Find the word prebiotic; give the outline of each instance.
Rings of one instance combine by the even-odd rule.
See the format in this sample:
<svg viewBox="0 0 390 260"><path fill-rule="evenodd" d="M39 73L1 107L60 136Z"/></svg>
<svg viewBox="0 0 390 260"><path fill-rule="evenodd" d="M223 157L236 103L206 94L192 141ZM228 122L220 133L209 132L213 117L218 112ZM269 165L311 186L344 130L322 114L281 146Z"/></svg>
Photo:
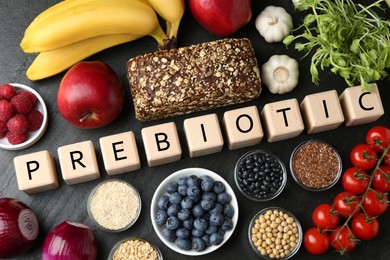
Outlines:
<svg viewBox="0 0 390 260"><path fill-rule="evenodd" d="M377 86L373 84L371 92L362 92L361 87L348 88L338 97L336 90L307 95L299 105L297 99L291 99L266 104L260 113L255 105L224 112L221 128L217 115L214 113L186 119L182 122L190 158L221 152L224 144L222 129L226 132L227 147L232 150L259 144L265 135L268 142L275 142L299 136L306 129L307 133L315 133L335 129L345 122L346 126L351 126L373 122L382 116L384 112ZM14 157L14 163L19 189L24 192L30 194L54 189L59 187L54 159L47 150ZM91 141L82 142L59 147L57 151L63 179L69 185L85 182L100 178L100 172L98 166L94 147ZM176 126L174 122L169 122L141 129L141 133L148 165L152 167L181 160L182 151ZM130 131L100 138L100 146L105 169L108 175L113 175L138 170L141 166L134 133Z"/></svg>

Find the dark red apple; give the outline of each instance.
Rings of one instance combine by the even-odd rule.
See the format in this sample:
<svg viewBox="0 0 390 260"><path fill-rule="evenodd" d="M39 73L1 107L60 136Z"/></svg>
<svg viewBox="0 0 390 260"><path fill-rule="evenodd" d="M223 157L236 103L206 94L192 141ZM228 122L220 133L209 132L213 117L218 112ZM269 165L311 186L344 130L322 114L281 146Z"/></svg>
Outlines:
<svg viewBox="0 0 390 260"><path fill-rule="evenodd" d="M251 0L189 0L189 7L193 16L198 22L200 24L209 31L218 36L227 36L234 33L240 28L248 23L252 15Z"/></svg>
<svg viewBox="0 0 390 260"><path fill-rule="evenodd" d="M65 119L77 127L85 129L98 128L107 125L116 119L122 110L124 102L124 90L119 77L111 67L104 63L99 61L82 61L70 68L61 80L57 97L57 102L60 113Z"/></svg>

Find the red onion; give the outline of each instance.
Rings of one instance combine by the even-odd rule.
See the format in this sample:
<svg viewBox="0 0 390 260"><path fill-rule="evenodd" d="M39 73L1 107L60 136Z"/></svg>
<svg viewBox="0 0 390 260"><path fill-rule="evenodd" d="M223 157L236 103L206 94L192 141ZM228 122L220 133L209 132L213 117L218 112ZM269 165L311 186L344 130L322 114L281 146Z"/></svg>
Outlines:
<svg viewBox="0 0 390 260"><path fill-rule="evenodd" d="M39 232L39 226L37 218L31 209L23 203L15 199L9 198L1 198L0 201L0 258L10 258L18 256L27 252L32 247Z"/></svg>
<svg viewBox="0 0 390 260"><path fill-rule="evenodd" d="M97 251L97 246L92 230L87 226L83 224L79 223L64 221L53 229L46 237L43 246L42 256L42 260L66 260L70 259L75 260L92 260L96 259Z"/></svg>

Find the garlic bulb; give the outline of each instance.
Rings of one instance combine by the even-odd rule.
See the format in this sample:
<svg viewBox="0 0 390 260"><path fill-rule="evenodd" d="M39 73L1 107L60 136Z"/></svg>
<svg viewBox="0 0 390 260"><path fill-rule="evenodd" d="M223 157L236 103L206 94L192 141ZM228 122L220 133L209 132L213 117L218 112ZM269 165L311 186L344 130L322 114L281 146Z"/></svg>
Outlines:
<svg viewBox="0 0 390 260"><path fill-rule="evenodd" d="M293 28L293 24L291 15L287 13L285 9L281 7L273 6L268 6L258 15L255 21L255 25L261 36L263 36L266 41L270 43L275 42L279 42L283 40L286 36L290 34L290 33Z"/></svg>
<svg viewBox="0 0 390 260"><path fill-rule="evenodd" d="M276 94L282 94L287 93L293 90L297 86L299 74L298 63L295 59L293 59L286 55L274 55L265 63L264 63L261 69L261 77L263 82L268 88L271 93Z"/></svg>

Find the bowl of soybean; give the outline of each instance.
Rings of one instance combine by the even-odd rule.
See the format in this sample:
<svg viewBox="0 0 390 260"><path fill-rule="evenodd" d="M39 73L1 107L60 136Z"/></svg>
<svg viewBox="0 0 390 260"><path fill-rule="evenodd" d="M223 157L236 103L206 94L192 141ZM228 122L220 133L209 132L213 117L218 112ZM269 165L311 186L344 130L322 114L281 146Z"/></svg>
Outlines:
<svg viewBox="0 0 390 260"><path fill-rule="evenodd" d="M235 181L238 188L243 195L251 200L259 202L272 200L278 196L283 190L287 181L287 172L284 164L276 155L264 150L254 150L244 154L237 162L234 171Z"/></svg>
<svg viewBox="0 0 390 260"><path fill-rule="evenodd" d="M298 251L302 243L303 237L303 231L299 221L294 215L287 210L279 207L268 207L258 212L251 220L248 231L248 237L252 248L258 256L264 259L280 259L284 260L292 258Z"/></svg>

